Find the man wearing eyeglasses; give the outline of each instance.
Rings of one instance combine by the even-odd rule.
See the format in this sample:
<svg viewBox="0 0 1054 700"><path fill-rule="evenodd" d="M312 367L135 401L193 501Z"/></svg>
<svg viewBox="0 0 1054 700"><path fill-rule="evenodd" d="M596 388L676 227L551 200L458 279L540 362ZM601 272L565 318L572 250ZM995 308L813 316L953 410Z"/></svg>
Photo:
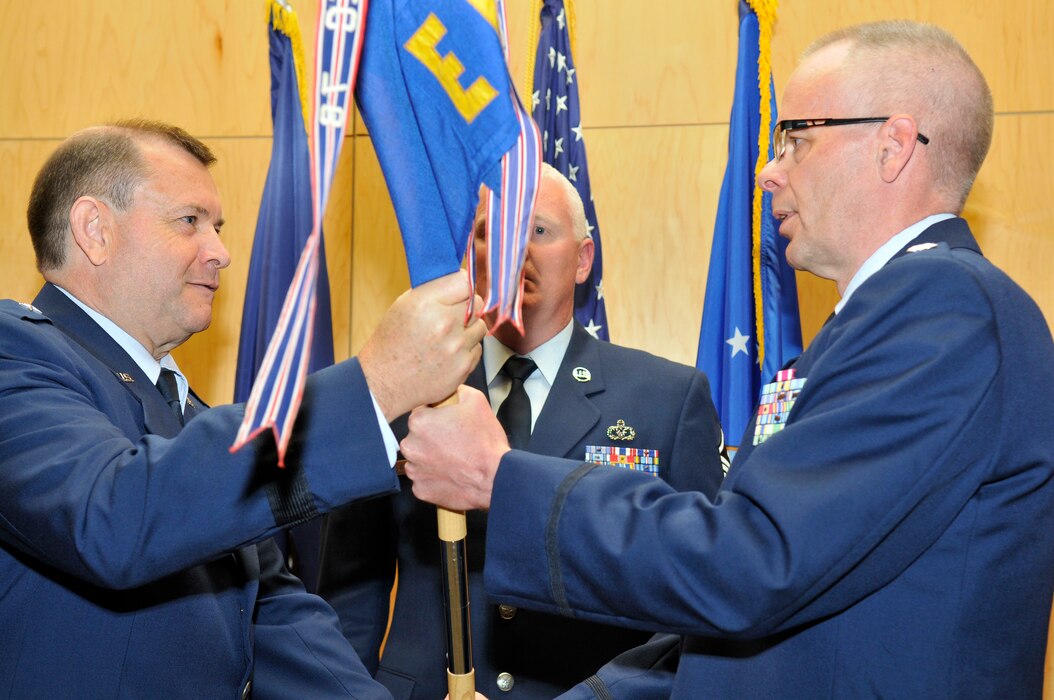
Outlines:
<svg viewBox="0 0 1054 700"><path fill-rule="evenodd" d="M455 508L490 508L485 580L494 598L586 619L644 626L681 635L676 673L646 673L624 657L572 692L571 697L861 698L1000 698L1040 696L1054 569L1054 410L1054 348L1045 318L1027 294L983 257L960 211L990 144L994 112L987 82L959 44L942 29L906 22L885 22L837 31L813 45L785 87L775 157L758 175L758 185L771 192L792 265L835 281L842 297L833 316L798 360L775 378L716 498L676 492L659 482L507 449L478 396L462 388L458 407L414 411L402 448L416 496ZM444 450L443 434L469 435L469 425L478 437Z"/></svg>

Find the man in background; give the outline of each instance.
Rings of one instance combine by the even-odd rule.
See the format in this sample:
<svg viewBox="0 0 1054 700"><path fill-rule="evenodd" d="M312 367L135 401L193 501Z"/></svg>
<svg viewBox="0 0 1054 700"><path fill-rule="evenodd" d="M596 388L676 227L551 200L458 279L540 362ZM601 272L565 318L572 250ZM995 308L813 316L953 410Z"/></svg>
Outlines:
<svg viewBox="0 0 1054 700"><path fill-rule="evenodd" d="M28 209L28 226L45 285L32 304L0 301L0 630L0 697L249 697L390 697L364 670L338 628L333 611L286 571L272 536L282 528L305 521L350 500L395 491L394 442L386 423L418 404L446 397L477 361L484 323L463 324L468 279L459 273L422 286L397 300L359 356L308 377L284 470L279 468L270 431L230 454L245 407L208 408L191 389L169 352L209 325L220 273L231 261L219 235L223 220L219 195L208 168L215 159L206 145L177 127L144 120L79 131L59 146L37 175ZM417 347L434 348L418 358Z"/></svg>
<svg viewBox="0 0 1054 700"><path fill-rule="evenodd" d="M706 378L699 370L593 338L573 318L575 284L589 278L595 245L588 235L583 203L572 183L552 167L544 164L525 267L522 333L510 324L502 324L483 340L483 360L470 375L467 384L485 392L511 443L538 454L572 458L660 477L674 488L714 494L722 478L723 439ZM446 636L441 584L442 574L435 507L413 498L407 481L399 494L365 503L357 503L331 514L326 525L320 592L337 609L346 636L359 652L366 667L399 698L440 698L446 691ZM510 698L550 698L583 680L615 655L648 639L649 633L494 604L487 600L482 581L487 514L479 511L468 513L468 561L475 677L480 690ZM479 209L474 226L479 287L485 288L486 211ZM398 569L396 600L383 656L378 655L389 619L390 597L396 565ZM471 436L451 434L448 438L453 445Z"/></svg>
<svg viewBox="0 0 1054 700"><path fill-rule="evenodd" d="M994 123L991 93L980 71L956 40L940 28L908 22L882 22L839 30L814 43L786 86L773 138L775 157L758 175L758 185L770 191L791 265L835 281L842 300L807 350L763 392L758 413L716 498L576 462L512 451L479 394L462 387L456 407L415 410L402 448L416 496L457 509L490 508L485 583L499 601L600 622L631 624L683 635L676 675L633 676L624 664L611 666L569 697L997 698L1040 697L1054 570L1054 411L1054 348L1047 323L1032 298L985 258L960 213L989 147ZM463 436L452 448L444 436ZM666 685L642 687L649 677Z"/></svg>

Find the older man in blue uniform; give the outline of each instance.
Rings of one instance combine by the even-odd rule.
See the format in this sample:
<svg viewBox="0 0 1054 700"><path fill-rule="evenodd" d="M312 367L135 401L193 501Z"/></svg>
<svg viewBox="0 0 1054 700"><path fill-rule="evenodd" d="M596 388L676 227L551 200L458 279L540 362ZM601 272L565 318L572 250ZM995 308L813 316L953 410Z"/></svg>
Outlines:
<svg viewBox="0 0 1054 700"><path fill-rule="evenodd" d="M660 477L675 488L714 494L723 476L721 431L705 376L694 368L595 339L572 320L575 284L589 277L594 252L581 199L571 182L547 164L543 170L525 268L522 334L509 324L499 326L483 341L483 359L467 382L485 393L513 443L534 453L592 461ZM435 508L411 496L408 482L398 495L362 504L354 504L332 515L327 526L320 591L337 609L344 630L368 666L397 698L441 698L447 689L441 564ZM551 698L591 675L611 657L648 639L646 632L534 612L488 601L483 586L487 514L468 513L468 563L475 676L479 689L506 698ZM389 603L396 562L398 566L398 589L383 657L377 658L389 617ZM476 226L478 269L484 274L485 228L481 211Z"/></svg>
<svg viewBox="0 0 1054 700"><path fill-rule="evenodd" d="M659 481L509 449L480 396L462 387L457 407L415 411L402 447L416 495L457 508L490 508L485 579L488 590L503 602L603 622L630 624L683 635L676 673L641 675L627 662L610 666L571 697L1003 698L1040 696L1054 573L1054 431L1054 345L1045 319L1028 294L983 257L960 212L992 139L993 109L988 84L962 47L945 30L907 22L885 22L838 31L814 44L786 86L774 138L776 157L759 173L758 184L771 192L792 265L835 281L842 297L833 316L798 361L773 378L717 498L676 492ZM444 434L467 435L470 425L475 437L444 448Z"/></svg>
<svg viewBox="0 0 1054 700"><path fill-rule="evenodd" d="M32 304L0 301L0 658L0 696L13 698L236 697L386 698L389 693L369 677L337 627L334 611L286 571L272 534L356 498L390 492L398 488L384 437L388 421L418 403L441 399L456 387L478 358L483 321L462 327L468 280L461 274L434 281L397 300L358 359L340 363L309 378L284 469L277 468L274 442L269 433L230 454L244 406L206 407L189 387L169 351L208 326L221 271L231 260L218 234L223 221L219 194L207 167L215 160L207 146L175 126L137 121L80 131L62 144L43 167L35 182L27 216L39 268L47 282ZM446 347L418 360L404 347Z"/></svg>

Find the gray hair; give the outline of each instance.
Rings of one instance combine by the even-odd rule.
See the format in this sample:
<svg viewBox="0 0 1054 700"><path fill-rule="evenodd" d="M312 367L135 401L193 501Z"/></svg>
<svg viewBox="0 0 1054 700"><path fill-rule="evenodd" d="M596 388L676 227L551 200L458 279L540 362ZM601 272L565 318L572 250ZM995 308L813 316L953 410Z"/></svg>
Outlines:
<svg viewBox="0 0 1054 700"><path fill-rule="evenodd" d="M862 24L838 30L819 39L806 49L804 57L841 41L850 43L845 68L859 100L858 108L872 110L876 113L847 116L880 116L893 112L906 112L915 117L920 131L931 139L927 147L937 190L947 198L954 211L961 211L991 144L994 120L992 95L984 76L959 42L948 31L932 25L899 20Z"/></svg>

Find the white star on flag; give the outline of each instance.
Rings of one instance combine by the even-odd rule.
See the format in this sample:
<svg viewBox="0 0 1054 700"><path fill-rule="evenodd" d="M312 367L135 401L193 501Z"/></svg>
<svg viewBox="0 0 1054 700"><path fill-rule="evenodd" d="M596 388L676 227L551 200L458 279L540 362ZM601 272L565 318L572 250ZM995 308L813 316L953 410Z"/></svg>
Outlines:
<svg viewBox="0 0 1054 700"><path fill-rule="evenodd" d="M581 141L583 137L583 133L582 128L580 123L579 125L571 128L571 130L575 135L575 141L577 142Z"/></svg>
<svg viewBox="0 0 1054 700"><path fill-rule="evenodd" d="M566 57L563 53L557 52L557 71L563 71L567 69Z"/></svg>
<svg viewBox="0 0 1054 700"><path fill-rule="evenodd" d="M566 80L566 85L570 85L574 82L572 77L576 70L577 69L568 67L566 73L567 73Z"/></svg>
<svg viewBox="0 0 1054 700"><path fill-rule="evenodd" d="M537 107L540 103L540 91L537 90L532 93L532 110Z"/></svg>
<svg viewBox="0 0 1054 700"><path fill-rule="evenodd" d="M742 353L749 356L749 352L747 348L747 344L751 336L742 334L738 326L735 329L735 334L732 338L726 339L726 343L733 347L732 356L734 358L737 354Z"/></svg>
<svg viewBox="0 0 1054 700"><path fill-rule="evenodd" d="M565 11L562 7L557 17L558 26L560 30L564 30L566 26Z"/></svg>
<svg viewBox="0 0 1054 700"><path fill-rule="evenodd" d="M568 179L573 182L577 180L577 173L580 167L569 164Z"/></svg>
<svg viewBox="0 0 1054 700"><path fill-rule="evenodd" d="M599 300L604 298L603 287L603 280L601 279L599 283L595 286L597 293L597 299Z"/></svg>
<svg viewBox="0 0 1054 700"><path fill-rule="evenodd" d="M550 62L550 67L553 67L555 65L556 49L551 46L548 53L549 64Z"/></svg>
<svg viewBox="0 0 1054 700"><path fill-rule="evenodd" d="M598 333L602 326L596 324L592 318L589 323L585 328L586 331L595 338L598 338Z"/></svg>
<svg viewBox="0 0 1054 700"><path fill-rule="evenodd" d="M559 156L560 154L564 152L563 145L564 138L557 138L554 143L555 149L555 156Z"/></svg>

